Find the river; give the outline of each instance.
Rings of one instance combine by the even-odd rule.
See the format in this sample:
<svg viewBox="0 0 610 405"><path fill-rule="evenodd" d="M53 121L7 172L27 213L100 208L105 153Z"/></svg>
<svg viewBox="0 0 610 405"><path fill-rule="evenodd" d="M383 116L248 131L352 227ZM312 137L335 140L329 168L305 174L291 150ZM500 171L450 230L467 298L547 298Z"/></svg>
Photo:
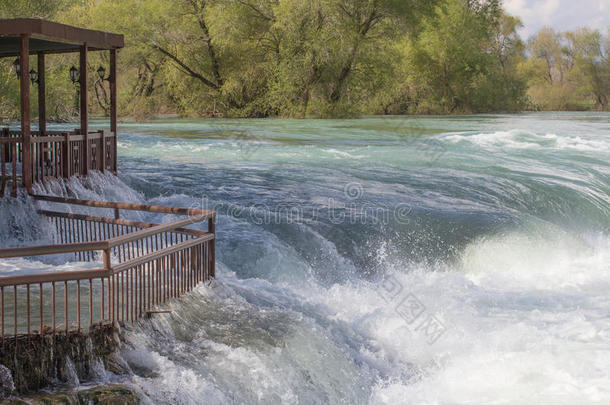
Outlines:
<svg viewBox="0 0 610 405"><path fill-rule="evenodd" d="M329 404L596 404L610 401L610 113L533 113L514 115L486 115L451 117L376 117L348 120L164 120L119 125L119 180L100 175L92 181L93 192L74 186L80 197L218 209L217 280L169 306L174 310L126 331L129 344L122 353L135 373L129 377L104 376L105 380L126 382L141 390L153 403L182 404Z"/></svg>

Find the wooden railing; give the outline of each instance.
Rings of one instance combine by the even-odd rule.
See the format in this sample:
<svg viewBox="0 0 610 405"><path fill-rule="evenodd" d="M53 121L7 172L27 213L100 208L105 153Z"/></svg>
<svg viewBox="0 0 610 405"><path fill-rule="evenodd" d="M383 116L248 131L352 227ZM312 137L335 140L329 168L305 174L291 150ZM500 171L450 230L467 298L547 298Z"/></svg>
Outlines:
<svg viewBox="0 0 610 405"><path fill-rule="evenodd" d="M52 245L0 249L0 258L71 254L77 261L99 263L101 268L15 276L0 277L0 320L2 341L10 337L64 333L83 330L85 324L91 327L95 325L134 322L143 315L154 312L154 308L193 289L197 284L215 276L215 211L134 204L79 200L48 196L33 196L38 200L56 203L62 203L112 209L115 217L94 216L47 210L38 211L55 225L58 244ZM186 218L159 225L120 218L120 210L132 210L182 215ZM208 220L208 231L185 228L188 225Z"/></svg>
<svg viewBox="0 0 610 405"><path fill-rule="evenodd" d="M23 163L23 144L20 131L14 131L4 128L0 133L0 162L1 168L0 177L0 196L4 195L5 190L10 183L11 193L15 194L19 185L18 175L23 183L23 173L28 173L31 178L31 183L44 182L49 178L68 178L74 175L86 175L89 170L97 170L103 172L108 170L116 173L117 167L116 134L104 131L90 132L86 136L79 134L77 129L73 132L49 131L42 133L32 130L29 170L24 170ZM22 170L18 170L18 165L22 165Z"/></svg>

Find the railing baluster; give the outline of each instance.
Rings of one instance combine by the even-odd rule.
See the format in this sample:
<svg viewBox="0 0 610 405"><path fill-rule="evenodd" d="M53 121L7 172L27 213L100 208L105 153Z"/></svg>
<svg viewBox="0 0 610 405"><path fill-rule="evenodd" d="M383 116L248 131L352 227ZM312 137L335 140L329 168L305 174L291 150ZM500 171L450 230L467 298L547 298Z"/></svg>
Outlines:
<svg viewBox="0 0 610 405"><path fill-rule="evenodd" d="M108 319L112 321L111 314L112 303L111 296L111 276L107 277L107 281L108 285L107 284L108 304Z"/></svg>
<svg viewBox="0 0 610 405"><path fill-rule="evenodd" d="M16 148L17 144L18 143L14 142L11 144L12 162L12 195L16 195L17 193L17 184L18 186L17 177L17 150Z"/></svg>
<svg viewBox="0 0 610 405"><path fill-rule="evenodd" d="M105 298L104 283L104 279L100 277L101 289L100 309L100 320L102 323L105 319L105 307L104 302Z"/></svg>
<svg viewBox="0 0 610 405"><path fill-rule="evenodd" d="M13 332L14 336L27 332L28 338L32 333L31 284L38 284L39 295L40 336L45 333L44 283L51 283L51 320L53 336L58 332L56 301L57 297L56 282L63 282L63 330L67 335L72 331L82 332L82 313L81 280L88 280L89 287L83 286L88 292L87 302L90 328L98 322L94 315L95 305L100 304L99 323L113 323L119 321L134 323L157 305L161 305L192 290L202 281L209 279L210 255L214 240L205 232L181 229L186 220L177 221L174 228L164 225L163 231L149 232L147 228L154 228L158 225L120 219L95 217L87 215L55 213L48 211L40 211L51 219L61 243L94 243L88 248L76 249L72 251L78 259L88 261L95 260L100 244L95 241L110 240L104 251L104 270L95 270L98 274L89 277L81 272L74 279L66 276L45 279L40 277L23 279L20 283L8 284L13 287ZM1 316L3 345L6 335L6 325L4 283L1 287ZM72 282L76 288L76 309L71 309L69 290ZM43 162L38 171L44 176L52 174L52 167ZM27 252L35 255L52 252L48 246L38 251L28 248ZM46 151L40 149L33 152L35 163ZM111 263L111 250L120 259L118 264ZM141 236L122 236L147 229ZM54 159L54 150L50 149L48 159ZM77 322L69 323L73 313ZM7 249L0 249L5 258ZM26 311L25 317L20 312L24 307ZM99 297L97 293L97 280L99 280ZM158 254L163 248L169 251ZM110 239L121 238L113 243ZM59 253L68 251L64 248Z"/></svg>
<svg viewBox="0 0 610 405"><path fill-rule="evenodd" d="M14 308L14 334L15 338L16 338L18 334L17 331L17 285L15 285L14 288L14 304L13 302Z"/></svg>
<svg viewBox="0 0 610 405"><path fill-rule="evenodd" d="M1 175L0 190L0 197L3 197L6 185L6 179L5 150L6 148L4 143L0 143L0 160L1 172L0 177Z"/></svg>
<svg viewBox="0 0 610 405"><path fill-rule="evenodd" d="M1 303L0 307L1 317L1 335L3 343L3 348L4 346L5 326L5 307L4 290L4 286L0 287L0 295Z"/></svg>
<svg viewBox="0 0 610 405"><path fill-rule="evenodd" d="M77 313L77 328L80 333L81 327L81 311L80 292L80 280L77 280L77 305L76 309Z"/></svg>
<svg viewBox="0 0 610 405"><path fill-rule="evenodd" d="M40 305L39 309L40 315L40 332L41 336L43 334L44 326L44 314L43 293L43 283L40 283L39 286L40 295L39 300Z"/></svg>
<svg viewBox="0 0 610 405"><path fill-rule="evenodd" d="M56 330L56 295L55 282L52 282L52 318L53 336L55 336Z"/></svg>
<svg viewBox="0 0 610 405"><path fill-rule="evenodd" d="M89 279L89 303L88 307L89 311L89 327L90 329L93 325L93 283L92 279Z"/></svg>
<svg viewBox="0 0 610 405"><path fill-rule="evenodd" d="M31 333L31 317L30 298L30 284L26 284L27 298L27 329L28 337Z"/></svg>
<svg viewBox="0 0 610 405"><path fill-rule="evenodd" d="M66 336L68 333L69 326L68 305L68 283L66 280L64 283L64 319Z"/></svg>

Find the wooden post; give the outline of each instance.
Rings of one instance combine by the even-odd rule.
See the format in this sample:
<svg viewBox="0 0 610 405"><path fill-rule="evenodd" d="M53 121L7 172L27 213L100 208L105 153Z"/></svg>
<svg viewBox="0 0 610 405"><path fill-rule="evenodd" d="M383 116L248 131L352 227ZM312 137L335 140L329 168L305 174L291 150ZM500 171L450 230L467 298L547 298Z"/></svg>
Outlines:
<svg viewBox="0 0 610 405"><path fill-rule="evenodd" d="M62 154L63 166L63 175L66 179L70 178L71 174L72 160L71 155L70 134L69 132L64 132L63 135L64 138Z"/></svg>
<svg viewBox="0 0 610 405"><path fill-rule="evenodd" d="M87 87L88 83L87 58L87 45L85 42L80 49L80 89L80 122L81 120L80 130L83 137L84 150L82 155L84 159L83 165L84 171L84 175L88 175L89 163L89 146L90 148L88 137L88 91Z"/></svg>
<svg viewBox="0 0 610 405"><path fill-rule="evenodd" d="M39 128L40 136L45 136L46 132L46 114L45 73L45 58L43 52L37 52L38 83L38 106ZM38 162L36 163L39 168L41 177L43 182L45 181L45 176L47 174L44 169L48 169L47 164L49 160L49 155L48 144L44 144L38 144L41 148L38 152Z"/></svg>
<svg viewBox="0 0 610 405"><path fill-rule="evenodd" d="M32 192L32 173L31 150L30 115L30 95L29 64L29 35L22 34L20 40L20 87L21 109L22 153L22 182L28 192Z"/></svg>
<svg viewBox="0 0 610 405"><path fill-rule="evenodd" d="M100 162L101 166L99 169L102 173L105 172L106 166L106 143L105 134L103 130L99 130L100 136L100 142L101 152L100 150L101 157Z"/></svg>
<svg viewBox="0 0 610 405"><path fill-rule="evenodd" d="M210 264L210 277L215 279L215 255L216 233L216 217L214 216L208 219L208 232L214 234L214 239L210 240L210 244L209 257L208 259Z"/></svg>
<svg viewBox="0 0 610 405"><path fill-rule="evenodd" d="M46 113L45 76L45 56L43 52L37 52L38 72L38 97L39 119L39 130L42 136L44 136L46 129Z"/></svg>
<svg viewBox="0 0 610 405"><path fill-rule="evenodd" d="M117 77L116 60L116 49L110 49L110 75L109 79L110 87L110 129L114 136L113 160L112 165L114 173L117 174L117 142L118 138L117 127L117 86L116 81Z"/></svg>

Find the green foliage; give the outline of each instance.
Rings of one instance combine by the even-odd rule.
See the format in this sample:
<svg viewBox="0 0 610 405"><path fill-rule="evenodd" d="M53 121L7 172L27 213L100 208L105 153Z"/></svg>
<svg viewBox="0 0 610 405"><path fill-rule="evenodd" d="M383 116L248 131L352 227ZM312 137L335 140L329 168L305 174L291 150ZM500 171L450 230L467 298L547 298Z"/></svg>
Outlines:
<svg viewBox="0 0 610 405"><path fill-rule="evenodd" d="M609 37L588 29L560 35L546 28L528 42L527 47L515 32L520 26L519 19L506 15L499 0L174 0L11 0L0 0L0 17L40 17L84 27L125 34L126 45L118 57L119 115L141 118L173 112L184 116L287 117L336 117L369 114L450 113L513 111L528 108L608 108L609 79L608 63ZM47 88L49 116L61 121L75 115L76 88L68 80L67 69L78 61L75 55L52 55L47 58ZM18 85L9 60L0 60L0 119L15 119L19 113ZM95 114L108 114L108 85L93 74L99 65L108 66L107 52L90 53L90 106Z"/></svg>
<svg viewBox="0 0 610 405"><path fill-rule="evenodd" d="M426 112L443 113L466 112L508 111L521 109L523 105L523 97L524 85L517 75L515 60L521 56L523 46L515 31L520 24L517 19L504 15L494 2L474 7L467 1L446 1L437 8L435 15L426 19L421 32L417 37L407 42L404 49L404 55L410 74L407 76L413 90L411 112Z"/></svg>
<svg viewBox="0 0 610 405"><path fill-rule="evenodd" d="M605 37L600 31L585 28L571 32L558 33L550 28L544 28L529 40L528 49L532 56L529 60L523 62L520 67L524 77L528 78L528 95L534 106L539 109L556 110L578 110L589 109L608 110L610 95L610 29Z"/></svg>

